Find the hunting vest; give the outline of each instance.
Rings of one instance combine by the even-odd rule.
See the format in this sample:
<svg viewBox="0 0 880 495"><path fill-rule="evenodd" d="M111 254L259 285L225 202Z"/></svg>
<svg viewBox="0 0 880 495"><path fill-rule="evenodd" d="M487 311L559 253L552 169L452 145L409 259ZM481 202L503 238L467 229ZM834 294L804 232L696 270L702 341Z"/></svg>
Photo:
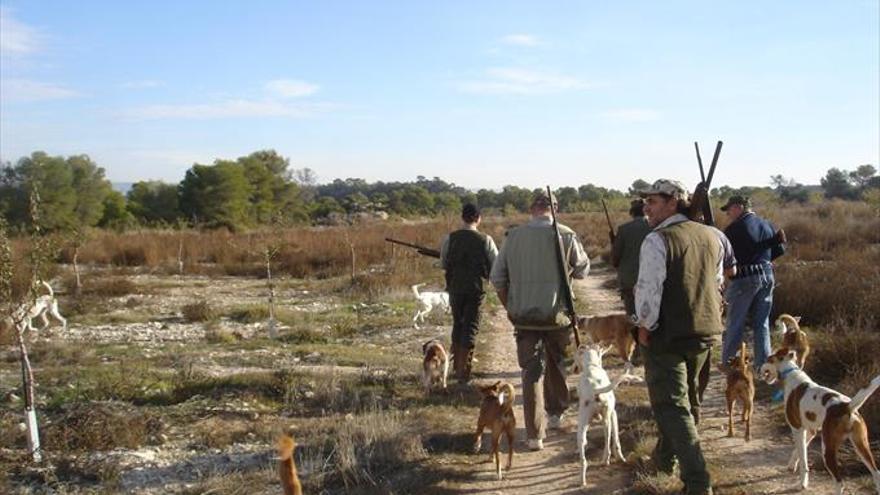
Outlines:
<svg viewBox="0 0 880 495"><path fill-rule="evenodd" d="M655 333L657 347L670 352L696 350L710 346L722 329L721 310L721 297L718 285L717 276L721 253L717 234L701 224L691 221L684 221L656 231L663 237L667 250L667 272L664 284L658 328ZM652 338L651 348L656 348Z"/></svg>
<svg viewBox="0 0 880 495"><path fill-rule="evenodd" d="M469 294L483 294L483 279L488 278L491 267L489 258L486 251L487 235L471 229L462 229L452 232L449 236L448 249L446 257L446 281L448 293Z"/></svg>

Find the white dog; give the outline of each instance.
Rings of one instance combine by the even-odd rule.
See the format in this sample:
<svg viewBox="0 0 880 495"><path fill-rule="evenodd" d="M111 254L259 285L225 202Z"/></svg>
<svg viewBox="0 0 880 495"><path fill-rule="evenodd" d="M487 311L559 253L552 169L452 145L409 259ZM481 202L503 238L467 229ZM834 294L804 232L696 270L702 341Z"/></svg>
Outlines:
<svg viewBox="0 0 880 495"><path fill-rule="evenodd" d="M450 311L449 298L448 293L440 291L430 291L420 292L418 288L426 284L418 284L410 286L417 301L417 311L413 319L414 328L418 328L418 322L424 322L424 317L431 312L437 306L447 313Z"/></svg>
<svg viewBox="0 0 880 495"><path fill-rule="evenodd" d="M578 389L579 411L578 429L576 439L582 467L582 485L586 485L587 462L585 453L589 424L595 419L601 420L605 431L605 442L603 458L605 464L610 465L612 440L616 456L622 461L625 461L620 444L617 413L615 407L616 401L614 391L620 383L630 378L629 367L612 381L602 366L602 357L611 347L603 348L594 344L583 344L578 348L574 372L580 374Z"/></svg>
<svg viewBox="0 0 880 495"><path fill-rule="evenodd" d="M876 491L880 495L880 474L870 449L867 427L858 410L864 403L880 386L880 376L875 377L868 386L858 391L852 399L838 392L815 383L797 365L796 352L783 348L769 358L761 368L761 376L770 385L781 379L784 386L786 419L791 429L795 445L788 466L792 471L799 470L801 488L807 490L809 481L809 467L807 461L807 447L816 434L821 432L825 467L835 480L837 495L844 493L840 467L837 460L837 451L848 438L857 454L872 475Z"/></svg>
<svg viewBox="0 0 880 495"><path fill-rule="evenodd" d="M47 295L38 296L31 307L22 306L15 310L13 317L7 317L7 323L20 322L24 330L36 331L37 330L32 323L34 318L40 317L43 324L40 330L44 329L49 326L49 321L46 315L50 315L62 325L65 331L67 328L67 320L61 316L58 306L58 301L51 286L44 281L40 282L49 290Z"/></svg>

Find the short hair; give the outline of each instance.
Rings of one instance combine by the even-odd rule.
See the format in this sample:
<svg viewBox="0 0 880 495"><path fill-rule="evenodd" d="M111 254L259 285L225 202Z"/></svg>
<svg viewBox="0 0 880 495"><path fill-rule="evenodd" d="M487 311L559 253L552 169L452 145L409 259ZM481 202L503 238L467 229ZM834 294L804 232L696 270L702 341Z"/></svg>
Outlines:
<svg viewBox="0 0 880 495"><path fill-rule="evenodd" d="M477 206L471 203L468 203L463 206L462 211L461 217L464 222L469 223L474 223L481 215L480 211Z"/></svg>
<svg viewBox="0 0 880 495"><path fill-rule="evenodd" d="M645 206L644 200L640 199L632 200L630 208L629 213L632 217L636 217L636 218L645 216L644 209L644 204Z"/></svg>

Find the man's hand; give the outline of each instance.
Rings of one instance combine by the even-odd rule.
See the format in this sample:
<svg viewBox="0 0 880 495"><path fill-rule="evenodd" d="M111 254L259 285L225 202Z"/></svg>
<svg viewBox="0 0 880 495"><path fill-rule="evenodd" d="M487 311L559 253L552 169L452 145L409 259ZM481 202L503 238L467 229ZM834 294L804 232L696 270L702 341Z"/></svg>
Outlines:
<svg viewBox="0 0 880 495"><path fill-rule="evenodd" d="M650 332L647 328L643 327L639 327L638 332L638 340L641 345L647 347L649 344L650 336Z"/></svg>

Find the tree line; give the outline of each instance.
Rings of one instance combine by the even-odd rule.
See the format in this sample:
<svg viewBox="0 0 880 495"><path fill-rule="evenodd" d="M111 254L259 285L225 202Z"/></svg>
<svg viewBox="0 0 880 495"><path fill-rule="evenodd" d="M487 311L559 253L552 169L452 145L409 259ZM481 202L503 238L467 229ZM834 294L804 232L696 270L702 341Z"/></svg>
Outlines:
<svg viewBox="0 0 880 495"><path fill-rule="evenodd" d="M315 223L361 215L384 214L408 217L458 213L463 203L472 202L489 211L505 214L527 211L534 190L508 184L500 190L482 189L473 191L435 177L430 179L420 176L409 182L369 182L358 178L338 179L319 185L312 169L291 169L289 160L273 150L261 150L233 160L217 160L210 164L193 164L178 184L159 181L136 182L125 195L113 189L102 168L86 155L51 156L41 150L0 167L0 212L13 227L25 225L29 220L28 200L31 189L38 188L41 197L44 227L51 230L74 230L85 227L122 229L140 226L169 225L238 229L273 224L281 225ZM771 177L771 187L748 187L736 189L723 186L712 191L716 198L723 199L734 194L769 195L782 202L807 202L815 195L844 199L875 198L880 202L880 177L873 165L861 165L851 172L832 167L821 181L821 186L806 186L779 175ZM594 211L603 199L618 208L623 208L627 199L650 184L637 178L626 192L588 184L577 187L566 186L555 189L562 212Z"/></svg>

